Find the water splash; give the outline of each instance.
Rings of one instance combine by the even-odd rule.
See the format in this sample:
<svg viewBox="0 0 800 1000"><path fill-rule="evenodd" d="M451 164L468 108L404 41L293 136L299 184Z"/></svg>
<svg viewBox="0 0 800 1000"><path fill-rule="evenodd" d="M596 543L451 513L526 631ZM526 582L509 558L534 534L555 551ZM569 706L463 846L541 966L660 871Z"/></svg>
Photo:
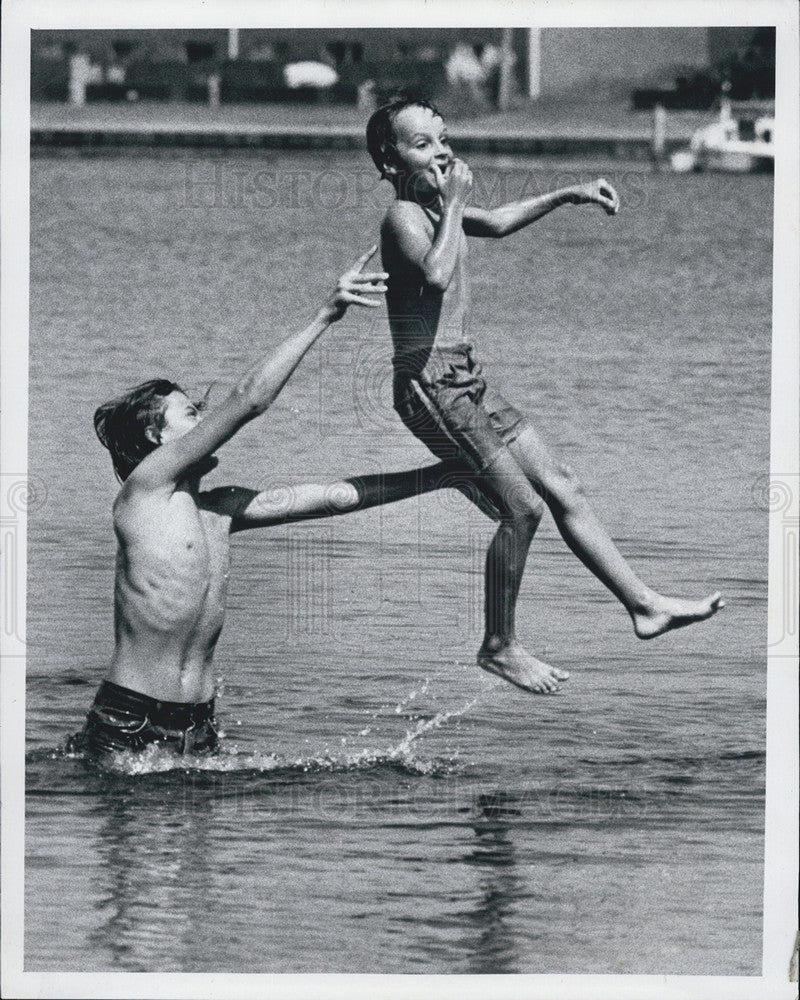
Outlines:
<svg viewBox="0 0 800 1000"><path fill-rule="evenodd" d="M407 731L402 740L396 745L384 750L363 749L340 758L328 756L312 761L316 766L323 762L337 768L350 769L390 764L400 766L409 773L428 774L449 772L454 768L458 754L454 753L447 759L439 758L429 761L420 760L414 756L413 745L420 737L438 728L451 719L460 717L470 710L481 699L479 695L457 708L439 712L431 718L418 720L414 728ZM416 696L413 691L404 702ZM423 690L427 689L427 682ZM405 703L401 702L399 708ZM358 735L364 735L363 731Z"/></svg>
<svg viewBox="0 0 800 1000"><path fill-rule="evenodd" d="M482 695L478 695L464 704L460 709L439 712L432 718L428 720L420 720L414 729L407 731L406 736L393 752L401 755L410 753L413 742L426 733L438 728L452 718L459 718L472 708L480 699Z"/></svg>
<svg viewBox="0 0 800 1000"><path fill-rule="evenodd" d="M327 772L364 771L387 767L412 775L438 775L453 772L458 754L428 759L415 756L415 744L426 734L438 729L450 720L459 718L472 709L480 699L478 695L457 708L440 711L430 718L418 720L399 742L386 748L362 748L356 751L333 753L327 751L321 755L293 758L282 757L272 752L242 753L234 741L223 742L214 754L180 756L171 749L154 743L141 751L122 751L111 753L97 765L101 771L132 776L173 772L278 773L282 776ZM60 749L36 752L37 758L89 761L82 753ZM427 679L421 688L410 693L397 705L398 713L414 699L427 690Z"/></svg>
<svg viewBox="0 0 800 1000"><path fill-rule="evenodd" d="M425 677L421 686L414 689L392 708L393 714L398 715L402 714L407 707L419 697L427 693L430 683L430 677ZM369 723L358 734L361 738L370 734L374 728L374 724L378 718L385 714L389 709L390 705L383 705L372 714Z"/></svg>

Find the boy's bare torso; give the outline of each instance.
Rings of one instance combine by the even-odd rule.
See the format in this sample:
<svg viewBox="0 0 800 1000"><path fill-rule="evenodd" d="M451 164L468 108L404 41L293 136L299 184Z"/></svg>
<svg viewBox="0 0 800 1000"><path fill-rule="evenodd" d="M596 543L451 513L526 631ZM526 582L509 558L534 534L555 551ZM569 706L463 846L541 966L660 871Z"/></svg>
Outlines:
<svg viewBox="0 0 800 1000"><path fill-rule="evenodd" d="M194 495L188 490L179 488L169 496L160 491L129 503L115 513L115 527L119 543L115 587L115 626L116 646L108 680L164 701L203 702L214 696L212 657L224 620L230 557L230 517L215 510L211 492Z"/></svg>
<svg viewBox="0 0 800 1000"><path fill-rule="evenodd" d="M465 234L461 232L457 263L451 282L443 292L429 286L418 267L411 263L398 244L403 226L423 230L432 244L441 223L441 215L410 201L398 200L389 209L381 230L381 249L384 269L389 273L386 297L396 362L413 358L413 365L423 367L432 349L450 347L471 341L469 320L470 298L467 268L467 242Z"/></svg>

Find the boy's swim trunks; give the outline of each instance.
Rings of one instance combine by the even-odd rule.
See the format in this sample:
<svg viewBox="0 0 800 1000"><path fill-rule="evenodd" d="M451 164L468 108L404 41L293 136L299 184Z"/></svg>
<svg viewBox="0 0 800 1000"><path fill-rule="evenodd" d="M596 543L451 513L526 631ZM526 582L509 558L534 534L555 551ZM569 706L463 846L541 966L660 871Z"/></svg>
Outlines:
<svg viewBox="0 0 800 1000"><path fill-rule="evenodd" d="M151 743L161 743L182 754L213 749L219 740L214 713L214 699L200 704L160 701L105 680L98 691L83 730L69 741L68 748L96 754L124 750L141 750Z"/></svg>
<svg viewBox="0 0 800 1000"><path fill-rule="evenodd" d="M394 388L395 409L407 427L440 459L466 458L477 472L483 472L501 449L516 439L527 424L527 419L497 392L486 385L480 364L475 361L471 344L466 343L450 348L433 349L423 369L418 372L413 364L404 364L400 358L395 361Z"/></svg>

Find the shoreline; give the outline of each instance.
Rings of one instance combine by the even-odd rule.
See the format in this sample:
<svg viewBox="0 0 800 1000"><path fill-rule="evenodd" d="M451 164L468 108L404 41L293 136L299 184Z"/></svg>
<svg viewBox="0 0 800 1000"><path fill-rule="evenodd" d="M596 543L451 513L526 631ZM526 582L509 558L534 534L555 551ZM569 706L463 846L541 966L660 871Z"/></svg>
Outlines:
<svg viewBox="0 0 800 1000"><path fill-rule="evenodd" d="M139 103L132 104L88 105L80 108L59 104L34 104L31 109L31 152L55 149L117 150L128 148L196 148L296 150L344 149L361 151L365 146L363 122L366 113L349 107L317 105L298 108L292 105L224 105L215 109L203 105ZM652 159L652 126L648 116L609 114L604 121L591 122L567 113L564 123L556 123L551 115L534 116L529 111L453 122L450 134L463 153L571 156L597 155L615 159L646 161ZM698 116L672 118L663 147L666 154L686 146Z"/></svg>

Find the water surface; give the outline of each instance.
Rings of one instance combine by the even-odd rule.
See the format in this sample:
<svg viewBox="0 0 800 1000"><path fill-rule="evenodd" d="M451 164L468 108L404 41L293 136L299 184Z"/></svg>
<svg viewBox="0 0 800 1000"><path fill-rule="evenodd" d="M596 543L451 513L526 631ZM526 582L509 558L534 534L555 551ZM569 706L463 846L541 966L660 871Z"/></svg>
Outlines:
<svg viewBox="0 0 800 1000"><path fill-rule="evenodd" d="M743 975L760 972L764 786L766 573L772 178L606 173L621 189L624 210L613 221L593 209L563 209L503 243L471 241L475 330L488 375L577 469L598 512L643 578L668 592L699 596L719 585L730 603L714 621L646 644L635 641L626 615L568 551L548 518L535 539L517 613L521 636L533 652L573 671L559 696L533 699L473 667L480 632L483 556L492 528L461 496L444 493L343 518L236 537L229 617L217 653L225 747L214 761L179 762L158 753L97 772L59 749L84 716L111 653L114 546L110 512L116 484L90 424L95 405L132 383L162 374L199 389L218 379L217 394L261 351L306 320L341 268L374 239L387 195L355 155L333 153L303 156L46 158L32 162L30 471L46 489L29 511L28 594L26 969L91 971L675 973ZM273 409L227 446L209 484L274 485L413 466L429 459L391 411L386 318L353 313L319 343ZM565 183L574 166L482 160L476 170L483 193L512 196Z"/></svg>

